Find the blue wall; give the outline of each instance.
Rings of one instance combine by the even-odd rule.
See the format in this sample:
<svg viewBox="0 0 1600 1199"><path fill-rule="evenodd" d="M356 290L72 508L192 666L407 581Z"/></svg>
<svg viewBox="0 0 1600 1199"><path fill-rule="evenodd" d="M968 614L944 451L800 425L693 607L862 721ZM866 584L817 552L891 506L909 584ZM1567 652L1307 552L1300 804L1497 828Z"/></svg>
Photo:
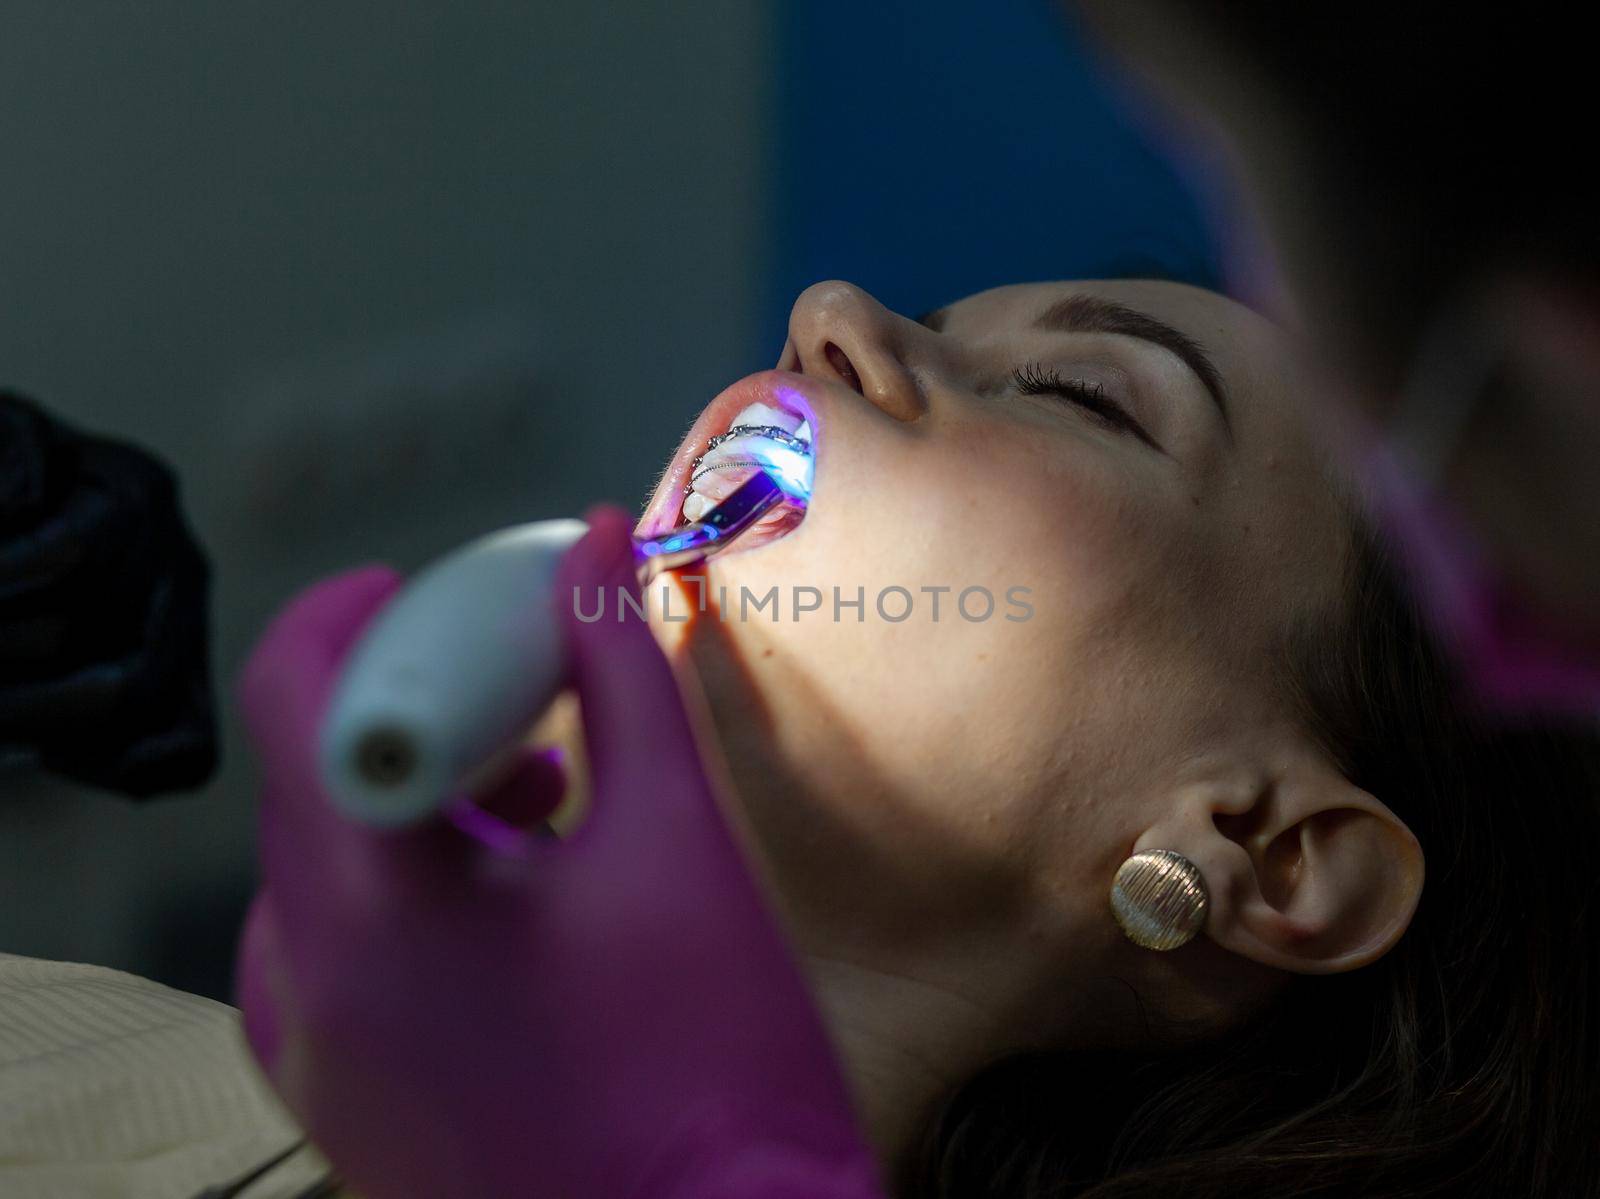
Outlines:
<svg viewBox="0 0 1600 1199"><path fill-rule="evenodd" d="M1194 201L1156 152L1113 107L1103 81L1059 5L1040 0L852 2L848 0L786 0L774 15L778 77L771 175L773 256L765 313L769 328L780 333L791 299L808 283L835 276L861 284L892 308L912 315L985 287L1034 279L1153 273L1215 287L1216 255Z"/></svg>

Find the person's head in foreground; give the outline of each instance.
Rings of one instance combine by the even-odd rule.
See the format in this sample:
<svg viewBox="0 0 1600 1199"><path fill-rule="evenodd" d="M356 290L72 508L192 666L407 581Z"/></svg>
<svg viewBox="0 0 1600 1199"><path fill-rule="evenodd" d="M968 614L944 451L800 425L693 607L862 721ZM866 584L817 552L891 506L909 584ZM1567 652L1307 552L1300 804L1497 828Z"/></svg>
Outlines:
<svg viewBox="0 0 1600 1199"><path fill-rule="evenodd" d="M713 403L667 472L644 523L652 529L678 524L692 459L752 401L810 420L816 487L806 518L783 538L713 560L708 613L657 629L700 679L741 807L899 1193L938 1196L1581 1194L1600 1180L1600 905L1593 866L1600 838L1588 745L1535 730L1487 733L1461 702L1348 492L1315 447L1294 397L1309 387L1277 329L1212 292L1154 280L999 287L912 321L846 284L818 284L796 302L779 371L750 377ZM1119 865L1144 850L1172 850L1197 867L1209 897L1198 936L1166 952L1125 937L1108 900ZM739 605L777 585L781 612Z"/></svg>

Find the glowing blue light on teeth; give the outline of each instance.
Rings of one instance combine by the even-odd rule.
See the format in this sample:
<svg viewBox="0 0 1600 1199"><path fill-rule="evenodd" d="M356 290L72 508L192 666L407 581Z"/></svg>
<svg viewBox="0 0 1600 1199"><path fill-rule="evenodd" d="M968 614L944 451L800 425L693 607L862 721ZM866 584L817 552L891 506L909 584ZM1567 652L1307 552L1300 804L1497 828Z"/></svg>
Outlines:
<svg viewBox="0 0 1600 1199"><path fill-rule="evenodd" d="M751 453L760 460L769 475L790 500L802 505L809 501L814 477L814 464L812 456L770 439L760 439L759 444L751 448Z"/></svg>
<svg viewBox="0 0 1600 1199"><path fill-rule="evenodd" d="M765 436L749 437L753 445L739 447L753 459L739 465L757 465L760 469L746 476L733 493L718 502L698 520L680 527L669 535L636 542L637 553L654 564L644 568L650 578L654 571L672 568L705 558L713 552L712 543L730 544L745 530L756 527L765 513L786 501L802 510L809 504L814 474L813 459L805 442L790 444Z"/></svg>

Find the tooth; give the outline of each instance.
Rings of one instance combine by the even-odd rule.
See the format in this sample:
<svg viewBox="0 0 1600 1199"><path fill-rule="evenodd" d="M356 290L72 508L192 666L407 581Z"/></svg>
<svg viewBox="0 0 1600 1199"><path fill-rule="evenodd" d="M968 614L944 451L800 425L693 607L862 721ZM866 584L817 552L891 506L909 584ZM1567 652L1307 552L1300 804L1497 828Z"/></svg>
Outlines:
<svg viewBox="0 0 1600 1199"><path fill-rule="evenodd" d="M746 454L729 453L725 455L714 451L702 464L692 483L692 491L717 502L727 498L736 488L760 469L760 462Z"/></svg>
<svg viewBox="0 0 1600 1199"><path fill-rule="evenodd" d="M734 417L729 428L742 425L759 426L764 425L778 427L792 433L802 420L795 414L760 403L756 403L748 406Z"/></svg>
<svg viewBox="0 0 1600 1199"><path fill-rule="evenodd" d="M803 420L799 426L793 430L795 436L809 445L813 439L812 431L808 420Z"/></svg>
<svg viewBox="0 0 1600 1199"><path fill-rule="evenodd" d="M699 521L714 505L714 501L710 497L691 490L684 503L682 511L684 519L689 522Z"/></svg>

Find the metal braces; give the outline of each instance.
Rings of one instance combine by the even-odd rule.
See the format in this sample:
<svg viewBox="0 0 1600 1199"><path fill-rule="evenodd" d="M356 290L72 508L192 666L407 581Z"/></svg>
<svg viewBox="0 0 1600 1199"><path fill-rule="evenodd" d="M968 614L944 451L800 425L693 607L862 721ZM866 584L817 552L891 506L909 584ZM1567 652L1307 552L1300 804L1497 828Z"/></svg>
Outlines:
<svg viewBox="0 0 1600 1199"><path fill-rule="evenodd" d="M698 469L703 459L721 444L737 436L758 435L777 442L797 452L809 455L812 451L812 445L781 427L768 425L735 425L726 432L712 437L709 441L705 452L695 458L691 464L691 472Z"/></svg>

